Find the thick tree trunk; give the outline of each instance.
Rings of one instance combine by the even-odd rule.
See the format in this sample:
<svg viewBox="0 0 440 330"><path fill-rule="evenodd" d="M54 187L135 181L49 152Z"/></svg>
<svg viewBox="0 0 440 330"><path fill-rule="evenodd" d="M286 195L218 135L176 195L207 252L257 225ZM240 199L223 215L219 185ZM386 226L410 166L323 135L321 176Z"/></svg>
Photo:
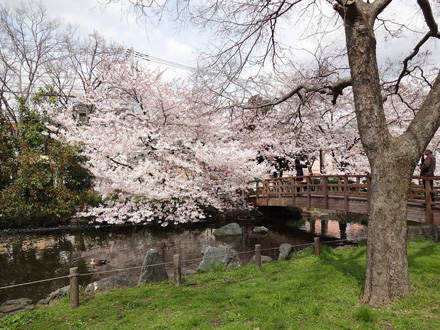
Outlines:
<svg viewBox="0 0 440 330"><path fill-rule="evenodd" d="M355 1L345 7L344 16L347 46L353 86L353 90L359 133L371 167L372 182L368 229L367 265L366 278L363 299L366 303L376 306L383 305L399 298L406 297L410 294L406 248L406 228L407 198L411 176L415 165L413 154L419 151L402 147L407 144L403 139L395 138L391 136L388 130L384 113L376 55L376 41L374 33L374 8L369 4L362 1Z"/></svg>
<svg viewBox="0 0 440 330"><path fill-rule="evenodd" d="M400 298L410 296L410 291L406 247L407 199L412 171L412 167L407 164L394 164L399 157L390 153L387 158L372 167L372 174L371 199L369 212L367 258L365 286L363 296L363 300L367 303L374 306L380 306Z"/></svg>

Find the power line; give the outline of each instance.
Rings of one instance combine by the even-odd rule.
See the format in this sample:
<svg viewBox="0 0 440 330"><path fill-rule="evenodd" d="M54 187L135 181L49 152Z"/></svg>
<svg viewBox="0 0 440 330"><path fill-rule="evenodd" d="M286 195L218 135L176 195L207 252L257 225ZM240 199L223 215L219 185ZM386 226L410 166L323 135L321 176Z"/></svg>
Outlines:
<svg viewBox="0 0 440 330"><path fill-rule="evenodd" d="M190 71L194 71L196 69L195 68L181 64L163 59L146 54L130 49L127 49L127 53L132 53L135 57L148 61L156 63L174 67Z"/></svg>
<svg viewBox="0 0 440 330"><path fill-rule="evenodd" d="M194 71L195 68L167 60L156 57L136 51L132 49L126 49L126 54L129 55L131 54L137 58L147 61L165 65L173 67L190 71ZM34 88L43 88L49 85L39 82L34 84ZM3 90L2 93L19 94L21 93L13 90ZM54 96L71 97L76 97L71 95L65 95L62 93L52 95ZM75 87L71 90L76 91L84 91L79 87Z"/></svg>

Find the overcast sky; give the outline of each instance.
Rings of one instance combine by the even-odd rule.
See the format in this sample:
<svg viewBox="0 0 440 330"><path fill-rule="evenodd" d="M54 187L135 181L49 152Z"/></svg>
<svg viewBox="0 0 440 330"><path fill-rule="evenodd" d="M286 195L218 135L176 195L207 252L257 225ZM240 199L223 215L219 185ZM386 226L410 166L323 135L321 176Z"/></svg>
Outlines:
<svg viewBox="0 0 440 330"><path fill-rule="evenodd" d="M95 30L110 40L123 45L127 48L133 47L135 51L166 60L187 66L194 67L196 58L195 51L196 51L198 35L192 31L184 31L177 33L173 27L165 24L162 24L157 27L144 25L136 22L134 17L128 17L122 11L120 5L114 5L104 9L99 6L98 0L42 0L48 11L49 16L53 18L62 18L65 23L69 22L78 26L78 34L85 36L91 33ZM190 71L176 68L171 66L161 65L160 67L172 72L176 75L185 75ZM0 0L0 3L14 6L19 3L19 0Z"/></svg>
<svg viewBox="0 0 440 330"><path fill-rule="evenodd" d="M46 7L50 16L54 18L58 17L63 19L66 23L69 22L78 26L78 33L85 36L96 30L110 40L123 45L128 49L133 47L135 51L190 67L195 67L197 48L202 47L203 37L195 30L182 30L177 32L172 24L165 22L158 26L147 26L137 22L133 16L127 16L119 3L104 8L99 5L99 0L41 0ZM414 46L415 42L399 39L390 44L383 46L379 37L378 52L393 57L403 58L409 54ZM392 4L398 8L399 18L405 21L414 21L417 17L423 23L423 17L414 15L413 1L400 0ZM189 70L179 69L171 66L159 65L163 69L167 69L169 75L178 76L184 76L188 74ZM432 41L423 47L430 47L438 60L440 52L437 48L437 42ZM291 29L292 25L288 25L286 31L284 42L294 37L296 29ZM21 0L0 0L0 3L14 6ZM393 12L393 6L387 9ZM384 61L383 56L379 56L380 60ZM421 36L416 37L420 41ZM294 45L295 41L290 42Z"/></svg>

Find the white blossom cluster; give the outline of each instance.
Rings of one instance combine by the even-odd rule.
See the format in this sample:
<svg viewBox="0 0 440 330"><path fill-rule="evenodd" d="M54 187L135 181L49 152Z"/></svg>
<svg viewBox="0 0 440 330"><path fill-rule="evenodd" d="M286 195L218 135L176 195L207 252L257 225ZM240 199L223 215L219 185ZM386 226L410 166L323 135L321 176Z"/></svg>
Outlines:
<svg viewBox="0 0 440 330"><path fill-rule="evenodd" d="M164 82L161 71L139 70L123 64L107 64L101 71L99 88L90 91L79 100L91 109L87 124L79 124L70 111L51 110L54 121L53 136L82 146L83 153L89 157L89 167L95 176L95 188L105 199L104 205L81 212L80 216L92 216L98 220L110 223L180 223L204 219L206 206L221 210L247 206L243 193L254 178L263 178L275 169L276 160L283 158L292 170L295 158L310 159L324 155L324 174L363 174L369 171L368 161L363 151L357 128L352 96L349 90L339 97L335 106L327 96L304 94L302 99L294 97L276 106L252 108L256 101L266 103L263 97L256 98L246 106L230 106L219 109L213 104L211 92L182 85L178 81ZM385 103L390 134L397 135L404 131L416 112L390 97ZM276 94L276 88L268 85L267 95ZM419 90L408 87L408 94ZM414 95L414 106L418 97Z"/></svg>
<svg viewBox="0 0 440 330"><path fill-rule="evenodd" d="M83 153L89 157L89 167L95 176L95 188L105 199L105 205L82 212L80 216L93 216L99 221L117 224L127 222L141 223L154 222L163 224L197 221L205 217L204 208L209 206L221 210L236 207L247 207L243 192L247 186L247 182L267 171L264 164L257 165L255 161L258 152L237 139L229 118L222 113L201 105L203 96L172 82L162 82L160 71L136 70L127 65L109 65L101 73L102 83L98 89L92 90L79 101L92 108L87 124L80 125L72 115L73 108L68 111L51 110L55 124L52 128L53 135L82 146Z"/></svg>

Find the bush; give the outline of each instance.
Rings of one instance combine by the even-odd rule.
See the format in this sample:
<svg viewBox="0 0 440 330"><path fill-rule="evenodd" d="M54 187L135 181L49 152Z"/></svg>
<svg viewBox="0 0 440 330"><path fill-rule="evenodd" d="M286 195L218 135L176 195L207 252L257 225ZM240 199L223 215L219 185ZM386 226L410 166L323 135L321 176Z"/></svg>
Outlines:
<svg viewBox="0 0 440 330"><path fill-rule="evenodd" d="M0 189L0 228L51 226L67 223L68 220L82 205L97 201L96 195L89 191L92 186L93 174L83 166L87 160L80 152L79 147L64 144L50 137L46 125L48 121L45 117L21 105L20 110L20 116L21 122L17 128L17 132L13 137L5 134L5 122L1 123L2 143L0 147L1 166Z"/></svg>

